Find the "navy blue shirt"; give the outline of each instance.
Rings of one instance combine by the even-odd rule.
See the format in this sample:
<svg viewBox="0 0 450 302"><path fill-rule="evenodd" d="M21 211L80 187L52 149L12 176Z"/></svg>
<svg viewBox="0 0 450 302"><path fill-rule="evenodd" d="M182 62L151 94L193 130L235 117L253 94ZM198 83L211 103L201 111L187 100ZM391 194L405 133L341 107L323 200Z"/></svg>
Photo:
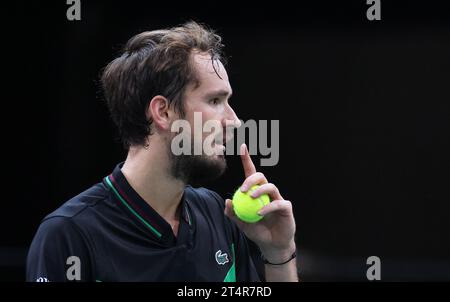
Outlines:
<svg viewBox="0 0 450 302"><path fill-rule="evenodd" d="M180 205L181 213L177 237L175 236L170 225L137 194L127 181L121 171L120 163L111 174L89 189L68 201L55 211L44 218L32 242L27 259L26 281L216 281L257 281L264 277L258 275L255 264L258 260L251 251L248 240L232 221L224 215L224 200L216 193L204 188L186 187Z"/></svg>

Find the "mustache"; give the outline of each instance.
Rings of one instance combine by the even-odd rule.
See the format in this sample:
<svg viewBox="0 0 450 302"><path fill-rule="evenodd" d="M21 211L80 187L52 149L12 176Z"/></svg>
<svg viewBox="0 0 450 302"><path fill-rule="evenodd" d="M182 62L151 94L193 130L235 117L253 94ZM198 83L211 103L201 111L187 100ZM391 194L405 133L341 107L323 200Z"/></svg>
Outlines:
<svg viewBox="0 0 450 302"><path fill-rule="evenodd" d="M231 140L234 138L235 134L234 132L236 128L229 127L227 128L223 128L221 132L215 137L215 142L218 143L218 142L223 143L225 144L226 142Z"/></svg>

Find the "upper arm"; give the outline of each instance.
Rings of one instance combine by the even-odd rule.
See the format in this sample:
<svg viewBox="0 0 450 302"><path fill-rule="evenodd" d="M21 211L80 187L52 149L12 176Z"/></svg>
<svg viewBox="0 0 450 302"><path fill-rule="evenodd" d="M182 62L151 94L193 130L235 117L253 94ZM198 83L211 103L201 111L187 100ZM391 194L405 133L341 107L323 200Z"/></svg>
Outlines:
<svg viewBox="0 0 450 302"><path fill-rule="evenodd" d="M92 279L91 268L91 264L88 247L86 241L77 227L68 217L54 217L46 219L42 222L31 244L27 259L26 277L27 281L87 281Z"/></svg>

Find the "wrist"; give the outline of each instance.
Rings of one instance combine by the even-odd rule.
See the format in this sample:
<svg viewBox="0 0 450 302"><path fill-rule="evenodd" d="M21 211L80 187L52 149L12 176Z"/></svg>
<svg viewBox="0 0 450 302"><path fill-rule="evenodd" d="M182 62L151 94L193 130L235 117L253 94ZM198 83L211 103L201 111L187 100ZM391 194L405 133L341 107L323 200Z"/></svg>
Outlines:
<svg viewBox="0 0 450 302"><path fill-rule="evenodd" d="M267 248L261 249L262 257L265 263L268 264L283 264L288 262L296 257L296 247L295 242L290 243L288 247L279 249L280 248Z"/></svg>

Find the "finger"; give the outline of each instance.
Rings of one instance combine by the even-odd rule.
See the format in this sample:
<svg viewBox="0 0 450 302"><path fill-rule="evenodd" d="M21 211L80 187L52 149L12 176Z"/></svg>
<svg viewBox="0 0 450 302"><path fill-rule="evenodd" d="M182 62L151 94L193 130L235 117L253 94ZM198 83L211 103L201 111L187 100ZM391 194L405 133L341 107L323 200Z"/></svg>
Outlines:
<svg viewBox="0 0 450 302"><path fill-rule="evenodd" d="M232 205L232 201L230 199L226 199L225 202L225 213L228 217L232 218L231 217L235 216L234 209L233 211Z"/></svg>
<svg viewBox="0 0 450 302"><path fill-rule="evenodd" d="M258 198L260 196L264 194L268 194L271 198L273 200L281 200L283 199L279 192L278 188L273 184L271 183L266 183L257 188L258 189L253 190L250 196L254 198Z"/></svg>
<svg viewBox="0 0 450 302"><path fill-rule="evenodd" d="M245 175L245 177L248 177L253 174L256 173L256 169L255 166L252 161L247 148L246 144L242 144L240 147L240 154L243 167Z"/></svg>
<svg viewBox="0 0 450 302"><path fill-rule="evenodd" d="M259 185L268 183L268 182L264 174L260 172L257 172L247 177L241 186L241 192L246 192L254 185Z"/></svg>
<svg viewBox="0 0 450 302"><path fill-rule="evenodd" d="M284 200L274 200L262 208L258 213L259 215L263 216L268 214L277 212L277 213L281 215L286 216L292 215L292 205L290 201Z"/></svg>

